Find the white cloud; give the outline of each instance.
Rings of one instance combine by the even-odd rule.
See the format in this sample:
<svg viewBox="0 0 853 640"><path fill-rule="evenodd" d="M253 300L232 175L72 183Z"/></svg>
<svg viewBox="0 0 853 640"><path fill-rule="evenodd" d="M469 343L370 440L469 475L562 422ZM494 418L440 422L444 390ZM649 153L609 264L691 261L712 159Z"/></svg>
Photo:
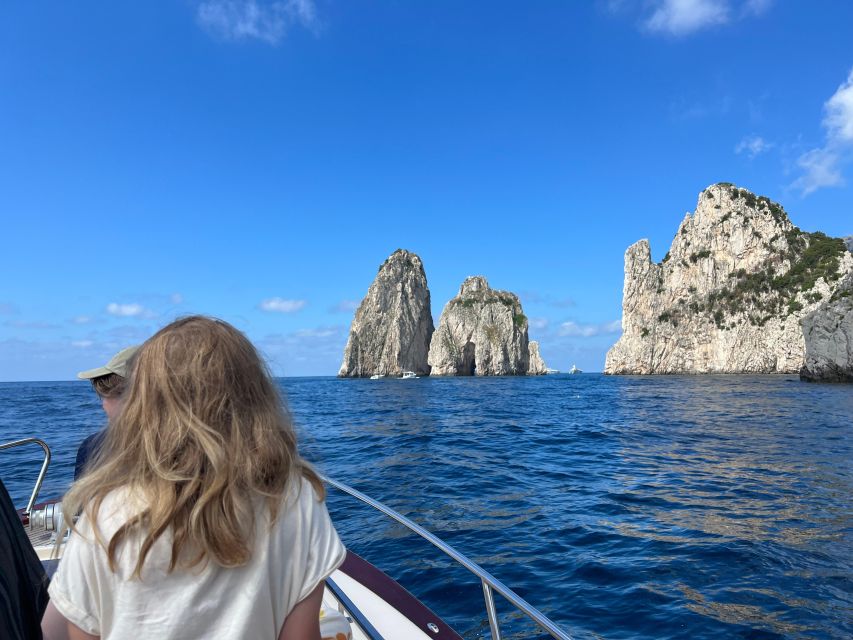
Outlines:
<svg viewBox="0 0 853 640"><path fill-rule="evenodd" d="M108 304L106 308L107 313L114 316L123 317L138 317L148 313L144 307L137 303L120 304L112 302Z"/></svg>
<svg viewBox="0 0 853 640"><path fill-rule="evenodd" d="M184 299L181 293L174 293L170 295L170 302L175 305L178 305L182 303Z"/></svg>
<svg viewBox="0 0 853 640"><path fill-rule="evenodd" d="M825 114L822 123L826 133L826 141L823 147L812 149L800 156L796 162L804 173L791 186L800 189L804 196L821 188L843 185L844 181L841 171L841 165L849 159L853 145L853 68L846 79L824 105Z"/></svg>
<svg viewBox="0 0 853 640"><path fill-rule="evenodd" d="M545 318L529 318L529 328L537 330L544 330L549 325L549 320Z"/></svg>
<svg viewBox="0 0 853 640"><path fill-rule="evenodd" d="M769 143L759 136L751 135L743 138L735 147L735 153L738 154L746 153L750 159L754 158L757 156L773 147L773 143Z"/></svg>
<svg viewBox="0 0 853 640"><path fill-rule="evenodd" d="M259 40L268 44L275 45L282 41L291 27L297 24L309 29L315 29L317 25L316 9L313 0L282 0L271 2L259 2L255 0L206 0L198 5L197 18L200 25L215 36L229 41L252 40Z"/></svg>
<svg viewBox="0 0 853 640"><path fill-rule="evenodd" d="M818 148L810 151L800 156L797 161L797 165L804 171L803 175L794 182L792 186L801 190L803 196L807 195L821 188L839 186L844 183L839 166L839 154L828 148Z"/></svg>
<svg viewBox="0 0 853 640"><path fill-rule="evenodd" d="M304 329L296 331L292 335L297 338L320 339L338 335L342 332L340 327L320 327L322 328L308 329Z"/></svg>
<svg viewBox="0 0 853 640"><path fill-rule="evenodd" d="M262 301L259 306L261 310L269 312L292 313L300 310L306 306L307 302L304 300L289 300L276 297Z"/></svg>
<svg viewBox="0 0 853 640"><path fill-rule="evenodd" d="M853 142L853 69L851 69L846 82L842 83L834 95L826 102L825 107L826 114L823 121L823 125L827 130L828 137L832 140L841 143L848 143Z"/></svg>
<svg viewBox="0 0 853 640"><path fill-rule="evenodd" d="M665 33L675 36L684 36L699 30L728 22L730 9L727 2L720 0L659 0L653 13L644 23L645 28L652 32Z"/></svg>
<svg viewBox="0 0 853 640"><path fill-rule="evenodd" d="M561 324L557 334L563 336L592 337L600 335L613 334L617 333L621 331L621 320L614 320L616 321L598 324L580 324L572 321L568 321Z"/></svg>
<svg viewBox="0 0 853 640"><path fill-rule="evenodd" d="M84 315L80 315L73 318L71 323L78 324L87 324L92 322L92 318Z"/></svg>
<svg viewBox="0 0 853 640"><path fill-rule="evenodd" d="M330 308L330 311L334 313L350 313L356 310L359 305L359 301L348 300L344 300Z"/></svg>
<svg viewBox="0 0 853 640"><path fill-rule="evenodd" d="M632 9L650 10L642 20L642 27L649 32L681 37L706 29L732 22L736 20L759 16L767 12L773 4L773 0L648 0L643 3L611 0L607 5L608 12L612 14L624 13Z"/></svg>
<svg viewBox="0 0 853 640"><path fill-rule="evenodd" d="M72 340L71 345L76 348L88 348L93 346L94 342L90 340L78 340L73 342Z"/></svg>

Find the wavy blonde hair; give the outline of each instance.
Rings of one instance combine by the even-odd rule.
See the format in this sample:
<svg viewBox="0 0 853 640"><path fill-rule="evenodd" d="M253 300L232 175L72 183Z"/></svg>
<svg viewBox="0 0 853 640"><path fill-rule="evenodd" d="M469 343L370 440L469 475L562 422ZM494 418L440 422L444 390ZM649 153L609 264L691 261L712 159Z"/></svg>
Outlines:
<svg viewBox="0 0 853 640"><path fill-rule="evenodd" d="M73 527L71 516L83 510L92 523L95 536L106 550L111 569L115 571L118 546L133 534L141 534L142 542L133 576L139 577L147 554L158 538L169 529L173 536L169 571L179 565L188 568L211 559L225 568L245 565L252 553L256 498L264 498L274 522L288 488L302 477L309 479L321 500L325 496L320 477L298 453L292 422L267 369L255 348L241 332L222 320L192 315L169 324L144 343L137 355L124 396L124 406L108 428L104 442L86 474L69 491L62 502L67 526ZM142 499L143 510L119 527L108 542L101 537L97 525L98 511L109 492L126 487Z"/></svg>

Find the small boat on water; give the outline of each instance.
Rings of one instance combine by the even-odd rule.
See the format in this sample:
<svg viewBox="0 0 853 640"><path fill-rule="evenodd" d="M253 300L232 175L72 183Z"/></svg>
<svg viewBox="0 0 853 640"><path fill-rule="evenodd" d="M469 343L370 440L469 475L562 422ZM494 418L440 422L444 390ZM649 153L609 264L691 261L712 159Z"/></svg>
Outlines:
<svg viewBox="0 0 853 640"><path fill-rule="evenodd" d="M371 375L370 378L372 380L381 379L385 377L383 374L373 374L375 375Z"/></svg>
<svg viewBox="0 0 853 640"><path fill-rule="evenodd" d="M323 609L342 613L350 623L353 640L463 640L459 634L424 604L392 578L358 555L348 550L344 563L326 581L323 599ZM570 636L542 613L473 561L428 531L399 513L353 488L328 477L323 477L328 485L364 503L425 539L476 576L481 582L486 616L492 638L498 640L502 637L493 594L498 593L522 615L526 616L548 635L559 640L573 640ZM19 516L31 543L50 577L56 569L64 546L56 544L57 535L64 536L61 499L35 503L52 457L45 441L35 438L26 438L0 445L0 450L31 444L39 445L44 451L43 463L26 507L19 510ZM482 618L475 614L474 625ZM425 563L424 568L433 568Z"/></svg>
<svg viewBox="0 0 853 640"><path fill-rule="evenodd" d="M550 375L559 374L560 372L559 370L550 368L546 368L546 375Z"/></svg>
<svg viewBox="0 0 853 640"><path fill-rule="evenodd" d="M415 372L409 371L403 371L403 375L402 373L401 379L417 379L418 377Z"/></svg>
<svg viewBox="0 0 853 640"><path fill-rule="evenodd" d="M568 372L570 374L581 374L582 370L578 368L577 368L574 363L571 368Z"/></svg>

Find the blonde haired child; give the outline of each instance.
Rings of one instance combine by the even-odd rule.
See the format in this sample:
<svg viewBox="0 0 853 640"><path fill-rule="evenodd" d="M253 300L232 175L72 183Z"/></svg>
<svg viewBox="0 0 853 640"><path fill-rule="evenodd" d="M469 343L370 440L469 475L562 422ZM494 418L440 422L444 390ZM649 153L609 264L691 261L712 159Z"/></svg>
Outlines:
<svg viewBox="0 0 853 640"><path fill-rule="evenodd" d="M274 384L255 348L242 333L221 320L195 316L171 322L140 347L119 414L111 421L106 438L87 474L74 484L62 503L72 533L49 592L53 608L66 619L70 638L182 638L320 638L319 615L324 579L341 564L346 553L323 505L324 490L318 475L298 454L293 426ZM75 526L68 517L82 513Z"/></svg>

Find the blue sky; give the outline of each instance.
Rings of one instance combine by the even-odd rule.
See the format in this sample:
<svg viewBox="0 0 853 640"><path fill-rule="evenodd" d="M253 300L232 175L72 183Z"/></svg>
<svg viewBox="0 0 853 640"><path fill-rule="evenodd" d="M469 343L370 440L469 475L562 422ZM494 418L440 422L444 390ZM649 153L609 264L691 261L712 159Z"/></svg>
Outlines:
<svg viewBox="0 0 853 640"><path fill-rule="evenodd" d="M233 322L257 343L278 375L333 375L338 370L352 314L384 259L399 246L418 253L424 260L436 318L467 275L484 274L493 287L518 292L549 367L602 370L606 350L619 336L624 250L639 238L649 238L656 260L665 254L684 212L694 210L698 193L712 182L729 181L780 201L800 228L841 236L853 234L853 3L708 0L565 2L352 2L340 0L185 0L169 3L5 3L0 10L0 380L62 380L95 365L179 315L205 312Z"/></svg>

